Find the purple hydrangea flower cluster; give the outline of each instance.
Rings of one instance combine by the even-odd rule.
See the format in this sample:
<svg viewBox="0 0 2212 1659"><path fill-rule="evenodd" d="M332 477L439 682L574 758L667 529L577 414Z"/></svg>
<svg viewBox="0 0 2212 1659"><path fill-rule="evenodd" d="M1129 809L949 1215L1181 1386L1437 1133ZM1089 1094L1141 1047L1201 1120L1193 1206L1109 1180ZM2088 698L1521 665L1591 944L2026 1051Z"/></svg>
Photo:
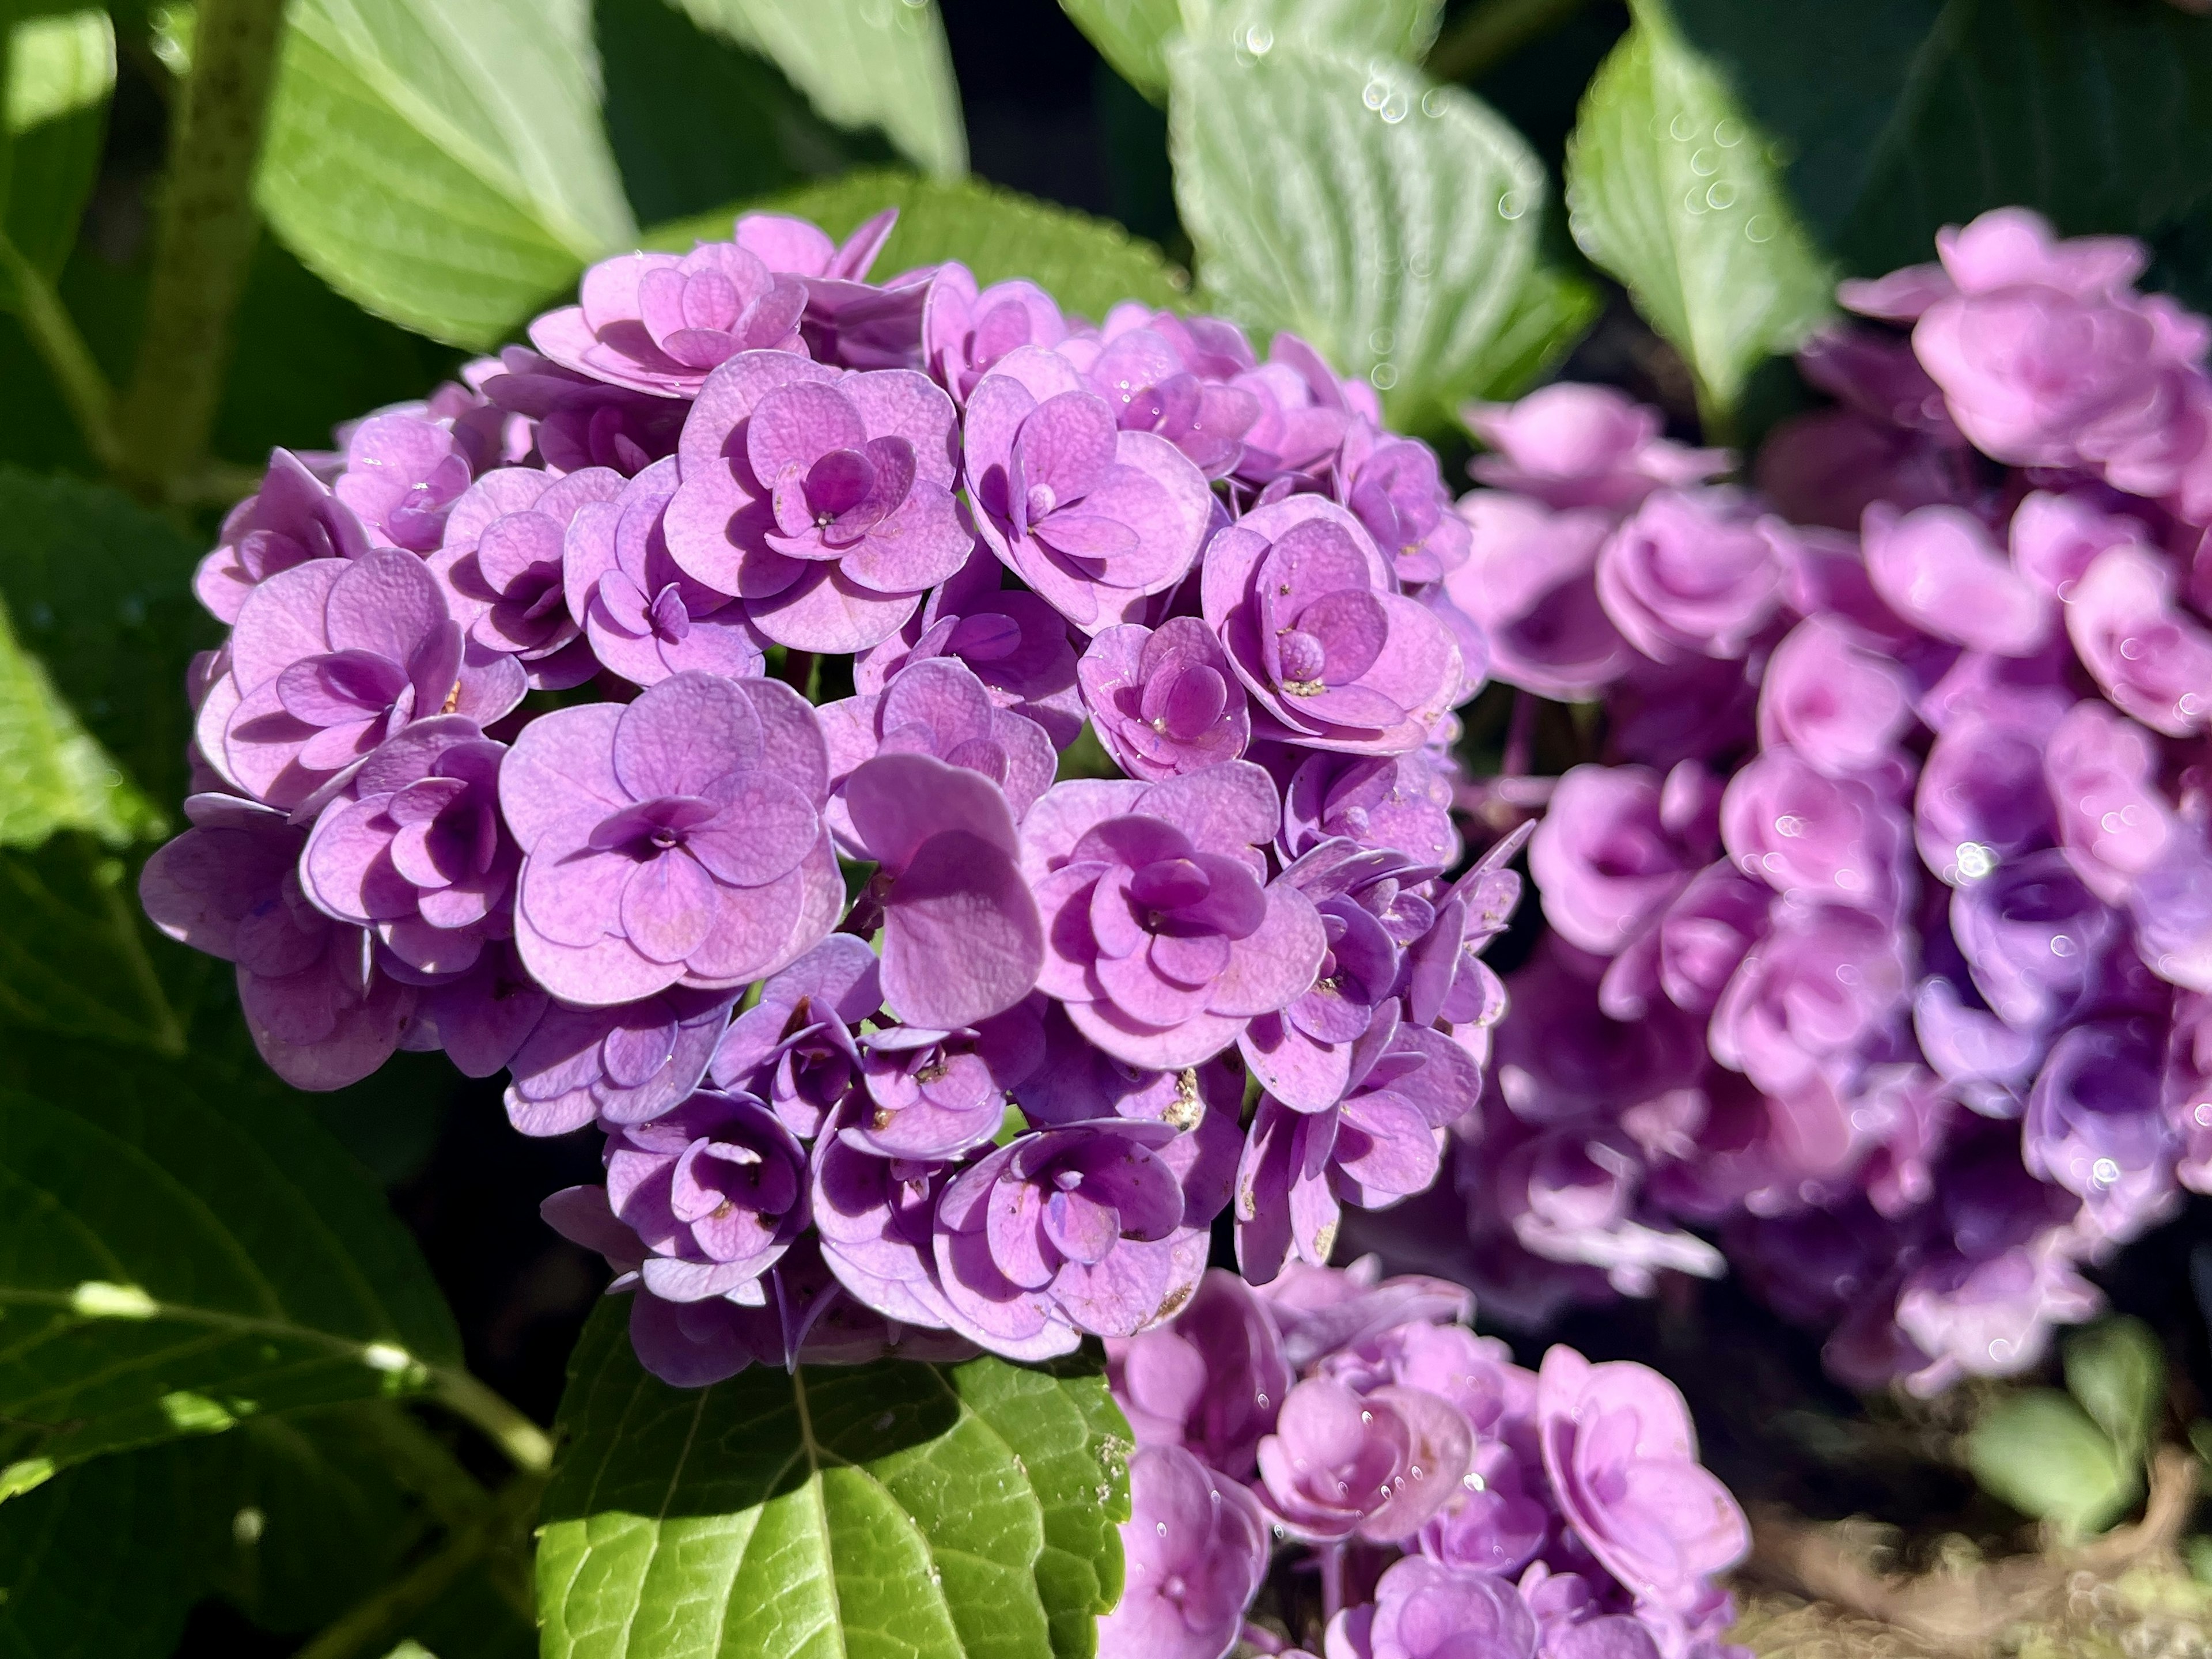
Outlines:
<svg viewBox="0 0 2212 1659"><path fill-rule="evenodd" d="M1371 1256L1342 1270L1296 1265L1256 1292L1234 1274L1210 1270L1175 1319L1131 1338L1109 1340L1109 1381L1139 1442L1130 1468L1133 1518L1121 1528L1128 1580L1121 1604L1099 1624L1102 1659L1218 1659L1240 1642L1261 1654L1318 1649L1334 1659L1723 1659L1734 1605L1717 1580L1747 1549L1746 1517L1702 1464L1681 1395L1658 1374L1634 1363L1591 1364L1570 1347L1553 1346L1535 1372L1515 1364L1504 1344L1468 1329L1472 1298L1455 1284L1413 1276L1382 1279ZM1319 1572L1322 1602L1316 1632L1284 1631L1247 1618L1271 1567L1271 1535L1285 1575Z"/></svg>
<svg viewBox="0 0 2212 1659"><path fill-rule="evenodd" d="M1603 761L1522 788L1549 798L1529 854L1549 933L1512 986L1482 1114L1455 1127L1456 1192L1374 1236L1482 1287L1492 1310L1534 1321L1573 1296L1648 1293L1659 1269L1713 1274L1731 1260L1780 1310L1826 1332L1830 1368L1861 1385L1900 1377L1919 1391L2034 1364L2056 1324L2090 1317L2100 1297L2081 1273L2212 1182L2212 386L2203 364L2212 325L2133 286L2146 252L2124 239L2059 240L2033 214L2005 210L1939 237L1940 262L1840 290L1859 316L1808 348L1802 368L1838 404L1784 425L1762 452L1759 495L1701 482L1724 461L1667 444L1654 416L1607 391L1560 386L1469 418L1495 452L1475 463L1472 556L1443 585L1491 634L1492 672L1533 696L1602 700Z"/></svg>
<svg viewBox="0 0 2212 1659"><path fill-rule="evenodd" d="M1373 394L1285 335L1261 358L1233 325L1122 304L1093 325L1025 282L981 287L957 264L871 280L890 215L836 245L811 224L753 214L725 241L605 260L515 346L420 403L378 411L341 432L332 453L273 455L261 491L231 514L196 586L229 635L197 669L193 825L148 865L143 901L166 932L235 963L247 1019L268 1062L301 1087L343 1086L400 1048L442 1048L472 1076L507 1071L507 1108L523 1133L599 1133L607 1178L549 1200L548 1221L609 1259L647 1364L688 1384L756 1362L980 1348L1032 1359L1157 1326L1199 1289L1213 1219L1231 1206L1253 1279L1328 1258L1343 1208L1397 1203L1435 1178L1449 1129L1476 1107L1504 991L1480 958L1518 895L1501 846L1468 871L1450 812L1452 714L1485 680L1483 632L1452 589L1471 545L1428 448L1384 430ZM1087 726L1121 775L1085 776L1064 758ZM815 675L854 694L811 702Z"/></svg>

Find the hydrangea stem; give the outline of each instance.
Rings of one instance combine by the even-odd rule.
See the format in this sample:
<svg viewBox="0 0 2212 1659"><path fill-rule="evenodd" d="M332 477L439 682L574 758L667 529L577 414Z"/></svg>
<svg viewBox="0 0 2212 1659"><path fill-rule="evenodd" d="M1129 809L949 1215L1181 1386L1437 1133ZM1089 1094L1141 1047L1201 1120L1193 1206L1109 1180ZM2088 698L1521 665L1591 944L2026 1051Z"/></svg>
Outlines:
<svg viewBox="0 0 2212 1659"><path fill-rule="evenodd" d="M250 190L265 124L283 14L283 0L201 0L191 69L179 100L162 199L144 332L135 373L119 411L119 470L131 483L149 495L166 497L173 481L195 471L205 456L230 345L232 319L242 293L257 230Z"/></svg>
<svg viewBox="0 0 2212 1659"><path fill-rule="evenodd" d="M1487 0L1476 7L1437 42L1426 60L1427 72L1440 81L1462 81L1479 78L1528 42L1558 27L1581 8L1584 0Z"/></svg>
<svg viewBox="0 0 2212 1659"><path fill-rule="evenodd" d="M550 1467L552 1446L548 1435L509 1402L465 1370L441 1369L434 1373L432 1393L436 1400L493 1440L519 1469L532 1474L542 1474Z"/></svg>
<svg viewBox="0 0 2212 1659"><path fill-rule="evenodd" d="M18 319L61 392L95 462L112 470L118 465L120 453L114 422L114 395L84 338L46 276L27 260L7 238L0 235L0 279L12 294Z"/></svg>

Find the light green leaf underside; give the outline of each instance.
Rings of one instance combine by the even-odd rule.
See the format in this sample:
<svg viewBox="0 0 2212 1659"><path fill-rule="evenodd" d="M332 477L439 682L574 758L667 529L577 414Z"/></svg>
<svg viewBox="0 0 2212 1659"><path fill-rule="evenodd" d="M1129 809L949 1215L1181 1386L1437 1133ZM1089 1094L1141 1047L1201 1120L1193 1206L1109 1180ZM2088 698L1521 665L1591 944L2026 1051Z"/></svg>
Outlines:
<svg viewBox="0 0 2212 1659"><path fill-rule="evenodd" d="M1689 362L1709 414L1732 410L1750 370L1766 356L1793 349L1829 312L1832 277L1808 240L1778 178L1767 137L1749 121L1725 82L1678 34L1658 4L1638 3L1635 26L1593 77L1567 150L1567 200L1571 233L1588 257L1625 283L1645 318Z"/></svg>
<svg viewBox="0 0 2212 1659"><path fill-rule="evenodd" d="M1419 63L1435 40L1443 9L1441 0L1060 0L1064 9L1122 77L1155 102L1165 101L1170 87L1169 52L1183 39L1264 52L1279 46L1302 45L1353 56L1376 55Z"/></svg>
<svg viewBox="0 0 2212 1659"><path fill-rule="evenodd" d="M2127 1457L2139 1457L2155 1433L2166 1396L2166 1358L2155 1334L2142 1321L2124 1315L2107 1317L2069 1338L2064 1351L2064 1378L2074 1398Z"/></svg>
<svg viewBox="0 0 2212 1659"><path fill-rule="evenodd" d="M1319 347L1340 373L1368 378L1395 424L1432 425L1457 399L1474 390L1534 270L1535 233L1547 191L1543 168L1525 143L1486 106L1460 88L1432 86L1406 68L1280 46L1262 56L1188 42L1173 51L1170 134L1181 215L1196 246L1206 292L1261 338L1288 329Z"/></svg>
<svg viewBox="0 0 2212 1659"><path fill-rule="evenodd" d="M225 1427L250 1414L392 1394L421 1385L425 1367L458 1363L459 1337L416 1247L364 1173L309 1119L295 1097L259 1076L234 1074L203 1059L182 1067L112 1056L107 1074L69 1105L0 1087L0 1491L28 1486L43 1472L103 1453Z"/></svg>
<svg viewBox="0 0 2212 1659"><path fill-rule="evenodd" d="M1154 247L1114 224L974 180L947 183L896 172L864 172L748 204L750 208L809 218L838 238L888 205L899 208L900 219L873 269L877 278L956 258L969 266L981 284L1017 276L1037 282L1072 311L1097 319L1121 300L1135 299L1157 307L1188 307L1188 277ZM645 239L649 246L687 250L696 240L728 238L734 214L722 211L654 228Z"/></svg>
<svg viewBox="0 0 2212 1659"><path fill-rule="evenodd" d="M757 1366L708 1389L677 1390L644 1374L629 1347L624 1304L614 1301L596 1313L578 1347L562 1411L562 1455L544 1505L537 1573L547 1659L869 1656L956 1659L1092 1653L1096 1618L1120 1593L1119 1520L1127 1517L1126 1431L1099 1377L1023 1368L988 1358L951 1366L898 1361L786 1372Z"/></svg>
<svg viewBox="0 0 2212 1659"><path fill-rule="evenodd" d="M880 128L904 155L932 175L952 179L967 168L965 128L943 25L933 0L676 0L702 27L721 34L775 62L826 119L848 129Z"/></svg>
<svg viewBox="0 0 2212 1659"><path fill-rule="evenodd" d="M333 287L370 311L452 343L483 349L496 345L590 260L631 243L635 232L599 119L596 62L584 0L472 0L465 6L427 0L304 0L291 10L258 184L258 201L286 246Z"/></svg>
<svg viewBox="0 0 2212 1659"><path fill-rule="evenodd" d="M1986 1410L1966 1438L1966 1462L1982 1487L2029 1516L2052 1522L2069 1533L2094 1531L2112 1523L2141 1492L2140 1466L2123 1455L2074 1401L2053 1389L2028 1389L2001 1397Z"/></svg>

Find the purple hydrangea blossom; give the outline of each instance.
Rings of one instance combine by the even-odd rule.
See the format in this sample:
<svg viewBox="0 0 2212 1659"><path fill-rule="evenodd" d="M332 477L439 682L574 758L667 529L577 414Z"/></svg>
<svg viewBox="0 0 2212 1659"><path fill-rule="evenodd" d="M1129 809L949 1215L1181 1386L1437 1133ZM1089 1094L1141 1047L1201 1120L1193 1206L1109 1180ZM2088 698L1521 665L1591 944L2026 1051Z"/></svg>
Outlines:
<svg viewBox="0 0 2212 1659"><path fill-rule="evenodd" d="M394 411L374 415L359 422L344 437L343 470L331 486L336 498L355 514L374 543L425 555L439 546L447 513L471 482L472 470L467 447L449 424L423 413Z"/></svg>
<svg viewBox="0 0 2212 1659"><path fill-rule="evenodd" d="M858 848L842 799L845 785L856 768L879 754L922 754L981 775L1001 787L1015 819L1021 817L1053 782L1058 757L1045 730L1024 715L998 706L983 683L957 657L939 657L914 662L889 681L884 690L825 704L818 710L829 750L833 796L830 821L842 842Z"/></svg>
<svg viewBox="0 0 2212 1659"><path fill-rule="evenodd" d="M805 1154L791 1133L758 1101L702 1091L653 1120L610 1127L605 1152L607 1201L613 1214L633 1230L647 1253L639 1272L645 1289L667 1301L690 1302L718 1297L758 1306L766 1297L760 1277L789 1249L807 1221L809 1182Z"/></svg>
<svg viewBox="0 0 2212 1659"><path fill-rule="evenodd" d="M667 506L663 533L676 565L706 588L742 599L754 623L769 638L799 650L851 652L879 643L908 618L923 592L962 568L974 540L953 495L957 417L949 398L922 374L902 369L845 373L784 352L744 352L728 361L700 391L678 447L679 482Z"/></svg>
<svg viewBox="0 0 2212 1659"><path fill-rule="evenodd" d="M1436 1180L1445 1128L1476 1108L1481 1091L1480 1068L1463 1048L1444 1033L1401 1022L1396 1003L1384 1003L1367 1030L1345 1046L1348 1059L1341 1097L1320 1109L1296 1108L1263 1094L1238 1172L1236 1206L1239 1268L1255 1283L1270 1282L1292 1253L1313 1266L1325 1265L1335 1241L1343 1202L1376 1211L1425 1190Z"/></svg>
<svg viewBox="0 0 2212 1659"><path fill-rule="evenodd" d="M512 889L520 856L500 817L496 789L505 746L485 738L472 722L448 714L416 722L378 749L352 775L346 789L317 819L300 860L300 880L309 899L336 920L374 931L384 947L419 973L443 975L471 967L488 941L511 934Z"/></svg>
<svg viewBox="0 0 2212 1659"><path fill-rule="evenodd" d="M1445 868L1457 862L1462 845L1452 816L1451 771L1433 748L1425 748L1395 757L1368 757L1328 751L1281 751L1291 769L1283 787L1283 824L1278 848L1286 858L1296 859L1328 840L1344 839L1373 850L1401 852L1416 863Z"/></svg>
<svg viewBox="0 0 2212 1659"><path fill-rule="evenodd" d="M1170 441L1151 432L1121 429L1108 401L1090 390L1066 360L1036 347L1012 351L978 382L969 401L964 431L964 477L978 533L1008 568L1087 635L1139 617L1143 599L1179 582L1195 560L1216 507L1203 474Z"/></svg>
<svg viewBox="0 0 2212 1659"><path fill-rule="evenodd" d="M1174 1446L1144 1446L1130 1458L1131 1518L1121 1528L1127 1565L1125 1588L1115 1610L1099 1620L1097 1642L1101 1659L1221 1659L1235 1644L1245 1612L1264 1575L1268 1554L1267 1525L1249 1494L1237 1483L1214 1474L1186 1451Z"/></svg>
<svg viewBox="0 0 2212 1659"><path fill-rule="evenodd" d="M1443 578L1449 600L1480 629L1489 646L1491 672L1498 678L1540 696L1571 700L1585 699L1622 676L1637 655L1600 603L1595 575L1599 554L1613 531L1611 516L1590 508L1552 509L1535 501L1499 492L1479 491L1462 499L1458 508L1471 529L1468 562Z"/></svg>
<svg viewBox="0 0 2212 1659"><path fill-rule="evenodd" d="M1273 1316L1240 1277L1218 1269L1209 1269L1175 1321L1131 1337L1108 1340L1109 1380L1140 1445L1184 1446L1211 1468L1242 1476L1255 1469L1259 1441L1273 1430L1292 1378Z"/></svg>
<svg viewBox="0 0 2212 1659"><path fill-rule="evenodd" d="M956 261L939 267L930 285L922 318L923 347L932 374L963 406L983 375L1012 352L1025 346L1053 349L1069 337L1069 327L1056 302L1034 283L1022 280L1006 281L979 290L972 273Z"/></svg>
<svg viewBox="0 0 2212 1659"><path fill-rule="evenodd" d="M293 567L259 584L242 605L227 650L228 671L210 690L198 713L200 751L240 791L287 810L299 805L416 720L454 714L486 726L514 708L526 690L524 670L516 659L467 645L436 580L419 557L393 549L377 549L353 560L315 559Z"/></svg>
<svg viewBox="0 0 2212 1659"><path fill-rule="evenodd" d="M1157 1154L1176 1138L1172 1125L1116 1119L1024 1134L962 1170L948 1182L939 1201L933 1241L938 1275L952 1311L954 1330L1008 1358L1035 1360L1073 1350L1084 1332L1124 1337L1174 1312L1191 1294L1203 1266L1203 1236L1185 1230L1183 1190L1175 1171Z"/></svg>
<svg viewBox="0 0 2212 1659"><path fill-rule="evenodd" d="M623 475L601 466L584 469L556 479L536 469L508 466L490 471L470 486L447 516L442 544L428 562L446 588L449 610L477 647L515 656L526 665L533 686L562 690L589 679L600 665L592 648L580 642L580 629L567 602L566 546L568 531L584 507L617 499L625 489Z"/></svg>
<svg viewBox="0 0 2212 1659"><path fill-rule="evenodd" d="M1057 785L1033 811L1024 830L1022 861L1044 922L1044 962L1036 986L1065 1004L1077 1029L1103 1050L1133 1065L1170 1070L1203 1061L1233 1043L1250 1018L1285 1008L1313 985L1325 947L1324 930L1310 899L1285 882L1266 883L1258 848L1273 838L1279 820L1275 793L1264 772L1249 763L1232 762L1156 784L1094 782Z"/></svg>
<svg viewBox="0 0 2212 1659"><path fill-rule="evenodd" d="M878 866L871 889L884 913L882 983L885 1005L902 1023L945 1031L964 1028L1015 1006L1036 985L1047 953L1039 913L1018 861L1020 845L1006 795L990 778L919 753L884 754L860 765L845 781L845 804L859 850Z"/></svg>
<svg viewBox="0 0 2212 1659"><path fill-rule="evenodd" d="M1175 446L1210 480L1228 477L1243 458L1245 436L1260 416L1261 401L1253 392L1224 378L1250 367L1249 348L1234 328L1211 319L1182 319L1164 313L1143 313L1125 306L1110 313L1094 349L1089 341L1066 341L1058 350L1084 370L1088 386L1112 406L1120 429L1153 433Z"/></svg>
<svg viewBox="0 0 2212 1659"><path fill-rule="evenodd" d="M1000 564L980 547L960 570L933 592L899 631L854 659L854 684L860 695L881 691L906 665L940 657L957 658L983 682L994 702L1036 721L1061 750L1073 742L1085 715L1078 686L1077 658L1065 619L1036 595L1000 587Z"/></svg>
<svg viewBox="0 0 2212 1659"><path fill-rule="evenodd" d="M1000 1132L1012 1095L1036 1073L1047 1057L1042 998L1033 994L1013 1006L954 1031L896 1026L877 1030L866 1039L861 1076L869 1109L843 1133L848 1142L886 1158L925 1161L955 1158L981 1146Z"/></svg>
<svg viewBox="0 0 2212 1659"><path fill-rule="evenodd" d="M773 273L758 256L734 242L704 242L685 255L644 252L618 256L590 267L580 281L580 305L546 313L530 327L532 343L554 363L609 384L668 397L696 397L710 372L741 350L802 350L797 326L806 303L806 289L793 276Z"/></svg>
<svg viewBox="0 0 2212 1659"><path fill-rule="evenodd" d="M562 475L590 468L608 468L628 477L675 452L690 401L636 392L564 368L525 348L509 347L501 354L496 372L485 375L483 390L489 403L532 422L538 456L549 473Z"/></svg>
<svg viewBox="0 0 2212 1659"><path fill-rule="evenodd" d="M1297 1382L1285 1399L1273 1433L1261 1439L1257 1452L1263 1499L1276 1523L1304 1540L1333 1542L1352 1537L1385 1542L1406 1540L1419 1531L1459 1487L1472 1450L1472 1429L1457 1409L1437 1395L1388 1383L1358 1391L1324 1375Z"/></svg>
<svg viewBox="0 0 2212 1659"><path fill-rule="evenodd" d="M1566 1522L1600 1562L1637 1595L1662 1606L1686 1612L1701 1595L1705 1582L1740 1560L1749 1546L1744 1518L1724 1487L1698 1463L1695 1437L1679 1390L1645 1367L1617 1363L1593 1365L1572 1350L1557 1346L1547 1352L1539 1377L1536 1407L1544 1464Z"/></svg>
<svg viewBox="0 0 2212 1659"><path fill-rule="evenodd" d="M1297 496L1255 511L1217 534L1208 549L1201 584L1205 615L1255 705L1255 731L1315 747L1367 753L1399 753L1418 747L1460 691L1461 657L1449 631L1433 612L1399 593L1389 566L1359 524L1343 510L1315 497Z"/></svg>
<svg viewBox="0 0 2212 1659"><path fill-rule="evenodd" d="M863 1061L857 1038L864 1022L878 1016L883 1000L878 959L865 941L847 933L832 934L763 984L758 999L721 1032L711 1061L714 1085L726 1091L748 1093L767 1102L793 1133L808 1139L818 1137L824 1121L849 1096Z"/></svg>
<svg viewBox="0 0 2212 1659"><path fill-rule="evenodd" d="M356 559L368 550L368 534L354 514L292 451L274 449L259 489L233 507L224 520L216 547L202 560L194 577L194 592L210 613L227 624L235 623L246 596L268 578L312 559Z"/></svg>
<svg viewBox="0 0 2212 1659"><path fill-rule="evenodd" d="M659 683L628 705L593 704L550 712L523 729L501 771L501 805L523 852L516 930L525 963L555 996L590 1006L633 1001L680 982L705 989L738 985L793 961L833 927L843 893L820 813L827 800L826 758L817 721L802 699L776 681L726 679L693 670Z"/></svg>
<svg viewBox="0 0 2212 1659"><path fill-rule="evenodd" d="M734 992L672 988L634 1002L600 1008L551 1004L513 1056L505 1104L511 1123L524 1134L562 1134L599 1119L614 1124L646 1121L673 1108L699 1087L731 1017Z"/></svg>
<svg viewBox="0 0 2212 1659"><path fill-rule="evenodd" d="M708 587L686 574L669 553L664 518L677 486L676 463L668 459L645 468L613 499L588 505L576 514L567 541L564 576L569 614L582 619L590 659L639 685L651 685L685 671L702 671L738 678L758 675L763 666L766 641L744 603Z"/></svg>
<svg viewBox="0 0 2212 1659"><path fill-rule="evenodd" d="M1378 1580L1374 1603L1345 1610L1328 1627L1327 1659L1534 1659L1538 1650L1536 1619L1513 1586L1498 1576L1443 1565L1418 1555L1393 1562Z"/></svg>
<svg viewBox="0 0 2212 1659"><path fill-rule="evenodd" d="M1078 667L1085 707L1102 744L1129 776L1152 781L1242 757L1250 741L1251 724L1248 700L1212 631L1198 617L1171 617L1155 630L1128 623L1104 629L1091 642Z"/></svg>
<svg viewBox="0 0 2212 1659"><path fill-rule="evenodd" d="M1741 657L1770 618L1780 597L1784 564L1776 547L1777 526L1753 518L1733 493L1717 489L1702 491L1661 490L1648 497L1607 540L1596 561L1595 579L1600 602L1622 634L1647 656L1662 663L1684 652L1720 658Z"/></svg>
<svg viewBox="0 0 2212 1659"><path fill-rule="evenodd" d="M1661 438L1659 416L1611 387L1562 383L1544 388L1510 405L1471 404L1462 410L1462 420L1496 453L1477 458L1470 470L1481 483L1562 510L1588 507L1626 512L1658 489L1696 483L1727 470L1731 459L1725 452L1687 450Z"/></svg>
<svg viewBox="0 0 2212 1659"><path fill-rule="evenodd" d="M370 933L332 920L307 900L296 872L306 834L269 807L226 796L201 794L185 804L192 827L156 852L141 873L139 896L155 925L168 936L236 965L236 979L247 1026L264 1060L294 1087L314 1090L338 1089L374 1072L396 1049L416 1000L415 991L376 970Z"/></svg>

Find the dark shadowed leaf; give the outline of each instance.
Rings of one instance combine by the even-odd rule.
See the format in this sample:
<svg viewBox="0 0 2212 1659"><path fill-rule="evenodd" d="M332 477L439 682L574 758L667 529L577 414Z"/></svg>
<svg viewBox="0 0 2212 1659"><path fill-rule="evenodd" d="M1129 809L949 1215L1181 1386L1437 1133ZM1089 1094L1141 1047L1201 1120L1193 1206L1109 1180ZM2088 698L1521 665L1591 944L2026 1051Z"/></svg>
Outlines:
<svg viewBox="0 0 2212 1659"><path fill-rule="evenodd" d="M558 1427L566 1444L543 1508L538 1589L547 1656L800 1655L902 1653L921 1659L1091 1653L1097 1617L1119 1597L1121 1558L1115 1522L1127 1516L1127 1430L1095 1370L1026 1368L986 1358L951 1366L895 1360L865 1366L750 1370L709 1389L676 1390L643 1373L629 1346L624 1304L612 1300L596 1313L577 1350Z"/></svg>
<svg viewBox="0 0 2212 1659"><path fill-rule="evenodd" d="M703 27L725 35L775 63L829 120L845 129L879 128L907 158L932 175L951 179L963 175L967 165L965 131L949 50L934 0L675 0Z"/></svg>
<svg viewBox="0 0 2212 1659"><path fill-rule="evenodd" d="M122 1052L78 1051L100 1063L99 1085L63 1094L26 1044L0 1045L0 1491L28 1487L54 1469L109 1451L223 1428L258 1413L411 1391L428 1381L428 1369L458 1363L458 1335L416 1248L366 1174L312 1121L297 1097L266 1077L198 1057L187 1066L136 1060Z"/></svg>
<svg viewBox="0 0 2212 1659"><path fill-rule="evenodd" d="M2114 3L2112 0L1873 0L1860 5L1777 6L1757 0L1671 0L1685 35L1725 69L1758 122L1787 147L1789 183L1810 225L1850 271L1869 275L1929 258L1935 229L2002 204L2025 204L2051 215L2065 232L2154 234L2212 194L2212 21L2165 3Z"/></svg>

